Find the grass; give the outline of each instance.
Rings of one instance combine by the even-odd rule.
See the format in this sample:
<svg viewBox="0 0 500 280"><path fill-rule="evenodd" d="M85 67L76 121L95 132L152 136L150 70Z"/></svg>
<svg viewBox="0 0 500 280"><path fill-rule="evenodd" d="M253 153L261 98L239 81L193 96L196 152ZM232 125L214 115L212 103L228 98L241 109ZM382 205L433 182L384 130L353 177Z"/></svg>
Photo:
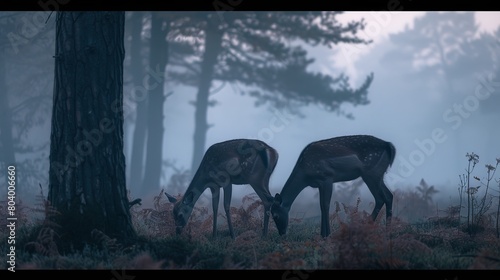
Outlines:
<svg viewBox="0 0 500 280"><path fill-rule="evenodd" d="M133 246L124 247L97 231L94 232L96 243L87 245L83 251L62 255L57 250L57 236L38 220L24 225L17 230L16 270L29 269L291 269L317 270L322 269L390 269L405 270L409 269L428 270L459 269L500 269L500 239L496 237L494 225L473 235L468 234L465 227L460 228L458 223L449 222L455 218L445 216L427 219L422 222L407 223L396 216L393 220L391 227L387 228L383 220L372 221L367 213L359 209L359 203L350 207L338 207L331 214L332 234L326 238L319 237L320 225L317 219L292 219L287 236L279 236L271 218L268 236L261 237L262 207L256 207L257 197L247 196L241 206L232 209L236 239L230 238L225 219L221 214L217 238L212 238L212 218L208 210L196 208L182 235L175 235L170 203L161 199L162 193L155 198L154 208L143 208L136 204L131 210L134 225L140 237ZM6 252L7 246L5 241L0 247ZM2 265L7 269L5 261Z"/></svg>

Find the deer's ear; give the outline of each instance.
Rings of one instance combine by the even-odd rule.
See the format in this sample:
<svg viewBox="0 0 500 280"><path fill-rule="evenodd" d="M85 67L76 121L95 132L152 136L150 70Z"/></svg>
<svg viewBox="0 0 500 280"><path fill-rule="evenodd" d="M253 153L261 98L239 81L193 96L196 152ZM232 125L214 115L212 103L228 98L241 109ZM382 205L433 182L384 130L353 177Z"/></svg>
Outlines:
<svg viewBox="0 0 500 280"><path fill-rule="evenodd" d="M178 202L176 201L178 200L174 197L165 192L165 194L167 197L169 201L169 202L174 203Z"/></svg>
<svg viewBox="0 0 500 280"><path fill-rule="evenodd" d="M279 204L281 204L282 200L281 195L278 193L277 192L274 198L274 203Z"/></svg>

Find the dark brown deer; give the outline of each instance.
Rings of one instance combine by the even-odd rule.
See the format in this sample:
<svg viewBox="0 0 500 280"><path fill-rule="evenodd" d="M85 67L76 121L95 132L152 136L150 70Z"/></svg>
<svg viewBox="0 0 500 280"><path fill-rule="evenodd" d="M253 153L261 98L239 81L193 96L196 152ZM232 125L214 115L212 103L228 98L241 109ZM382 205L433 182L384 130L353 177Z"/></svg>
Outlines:
<svg viewBox="0 0 500 280"><path fill-rule="evenodd" d="M386 205L386 220L389 224L392 216L392 207L393 195L384 182L384 175L395 159L396 150L393 144L369 135L353 135L332 138L310 143L303 149L294 167L281 192L275 195L274 201L271 207L271 213L275 222L280 235L286 234L289 217L289 211L293 202L301 191L308 186L319 189L319 193L321 216L321 236L325 237L330 234L329 212L333 186L335 182L349 181L361 177L368 187L375 199L375 206L371 216L374 221L382 207Z"/></svg>
<svg viewBox="0 0 500 280"><path fill-rule="evenodd" d="M230 205L232 194L232 184L239 185L248 184L252 187L263 203L264 209L263 237L267 234L268 230L269 218L268 212L273 201L273 197L270 193L269 188L269 183L270 177L278 161L278 155L277 151L262 141L250 139L235 139L217 143L208 148L196 172L185 193L179 201L170 195L165 193L171 202L175 203L173 211L174 219L176 226L176 233L180 234L182 230L187 223L190 216L197 201L203 192L209 187L212 194L213 220L213 237L217 235L216 229L220 190L222 187L224 192L224 198L223 202L229 230L231 237L234 238L234 233L231 220L230 209Z"/></svg>

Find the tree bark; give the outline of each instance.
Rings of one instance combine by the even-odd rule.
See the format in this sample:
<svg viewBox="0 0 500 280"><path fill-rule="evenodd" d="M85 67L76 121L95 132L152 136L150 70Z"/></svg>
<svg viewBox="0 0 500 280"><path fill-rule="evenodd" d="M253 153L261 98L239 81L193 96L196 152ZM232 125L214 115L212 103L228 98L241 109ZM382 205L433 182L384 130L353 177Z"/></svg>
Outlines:
<svg viewBox="0 0 500 280"><path fill-rule="evenodd" d="M129 211L125 177L125 160L123 148L123 72L124 50L124 12L57 12L56 25L55 74L50 151L49 190L48 199L50 203L60 214L49 219L60 227L55 228L64 248L73 248L80 249L87 243L93 242L91 232L96 229L123 244L131 242L136 236Z"/></svg>
<svg viewBox="0 0 500 280"><path fill-rule="evenodd" d="M143 179L145 158L144 157L147 128L147 89L144 88L143 80L145 73L142 71L143 67L141 52L142 42L141 37L143 13L141 12L134 12L134 20L131 32L132 33L131 52L131 60L130 65L133 84L134 89L137 91L133 96L137 96L136 118L134 126L130 167L130 181L129 188L134 192L138 194L141 193L141 184Z"/></svg>
<svg viewBox="0 0 500 280"><path fill-rule="evenodd" d="M166 38L170 26L170 22L155 12L152 15L150 58L149 64L150 70L148 74L150 90L148 98L147 127L146 161L143 182L141 187L143 195L149 195L159 191L162 166L163 143L164 129L163 124L164 116L163 111L165 99L164 91L165 69L168 62L168 44Z"/></svg>
<svg viewBox="0 0 500 280"><path fill-rule="evenodd" d="M217 58L222 49L222 44L221 46L223 32L218 30L217 25L213 25L210 21L207 21L207 26L205 32L205 50L201 67L200 81L195 104L195 128L193 140L194 142L192 163L191 170L191 174L194 174L198 168L204 154L205 150L206 135L208 130L207 116L209 93L213 78L214 69L217 62Z"/></svg>

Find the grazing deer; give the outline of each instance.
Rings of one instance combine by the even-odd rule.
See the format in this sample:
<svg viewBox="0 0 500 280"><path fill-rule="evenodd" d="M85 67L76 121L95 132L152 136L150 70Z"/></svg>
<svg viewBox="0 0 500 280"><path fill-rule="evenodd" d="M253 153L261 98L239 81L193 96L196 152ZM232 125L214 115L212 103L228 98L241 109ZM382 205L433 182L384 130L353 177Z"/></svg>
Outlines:
<svg viewBox="0 0 500 280"><path fill-rule="evenodd" d="M329 212L333 183L352 180L361 177L375 198L375 206L371 216L374 221L382 207L386 205L386 220L389 225L392 214L392 207L393 195L384 183L384 175L395 159L396 150L393 144L369 135L354 135L331 138L310 143L303 149L294 167L281 192L275 195L273 204L271 208L271 213L275 222L280 235L286 234L289 217L289 211L293 202L301 191L308 186L319 189L319 193L321 216L321 236L325 237L330 234Z"/></svg>
<svg viewBox="0 0 500 280"><path fill-rule="evenodd" d="M176 233L179 234L187 223L196 202L204 191L209 187L212 193L213 221L213 236L216 236L217 217L219 201L220 189L224 188L224 198L223 202L229 230L231 237L234 238L234 234L231 220L230 209L230 205L232 194L232 184L240 185L248 184L252 187L263 203L264 209L264 214L263 237L267 234L268 230L269 218L268 212L273 201L273 197L270 193L269 188L269 180L278 160L278 155L277 151L265 143L259 140L247 139L234 139L212 145L206 152L194 176L185 193L179 201L165 192L170 202L175 203L173 211L174 219L176 226Z"/></svg>

